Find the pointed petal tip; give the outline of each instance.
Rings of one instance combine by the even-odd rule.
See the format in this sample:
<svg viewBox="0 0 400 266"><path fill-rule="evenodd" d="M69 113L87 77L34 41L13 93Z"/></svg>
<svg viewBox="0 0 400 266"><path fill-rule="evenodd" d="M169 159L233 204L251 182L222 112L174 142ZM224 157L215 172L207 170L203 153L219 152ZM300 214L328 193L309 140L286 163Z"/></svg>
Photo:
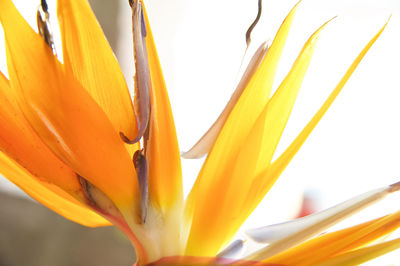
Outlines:
<svg viewBox="0 0 400 266"><path fill-rule="evenodd" d="M385 24L385 26L388 24L392 17L392 14L390 14Z"/></svg>

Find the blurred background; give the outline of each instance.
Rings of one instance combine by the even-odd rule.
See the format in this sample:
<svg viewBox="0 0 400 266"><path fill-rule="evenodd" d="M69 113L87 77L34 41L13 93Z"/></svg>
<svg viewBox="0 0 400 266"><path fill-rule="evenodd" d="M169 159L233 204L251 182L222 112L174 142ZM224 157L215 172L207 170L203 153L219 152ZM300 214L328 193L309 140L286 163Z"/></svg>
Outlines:
<svg viewBox="0 0 400 266"><path fill-rule="evenodd" d="M338 16L323 32L285 132L277 151L277 156L286 148L321 105L362 48L392 14L386 30L371 49L333 105L260 206L245 224L245 228L283 221L300 215L305 196L313 211L328 207L365 191L399 181L400 139L399 113L400 83L399 79L400 45L400 0L304 0L300 5L282 56L274 86L276 88L287 73L308 37L323 23L334 16ZM170 95L181 151L188 150L216 119L230 97L238 78L238 72L246 46L244 34L257 14L257 0L202 0L147 0L146 4ZM134 260L133 251L123 236L111 228L87 229L61 218L27 198L3 178L0 183L0 265L131 265ZM129 86L133 87L133 63L130 8L127 1L89 0L121 65ZM263 41L272 40L283 19L297 1L293 0L263 0L264 9L259 25L255 28L249 54ZM394 197L353 218L357 221L389 212L397 207L399 198ZM182 160L186 194L190 189L203 160ZM13 0L21 12L34 28L37 5L40 1ZM55 1L48 0L54 34L58 35ZM6 72L3 40L0 41L0 70ZM60 41L56 38L56 46L61 50Z"/></svg>

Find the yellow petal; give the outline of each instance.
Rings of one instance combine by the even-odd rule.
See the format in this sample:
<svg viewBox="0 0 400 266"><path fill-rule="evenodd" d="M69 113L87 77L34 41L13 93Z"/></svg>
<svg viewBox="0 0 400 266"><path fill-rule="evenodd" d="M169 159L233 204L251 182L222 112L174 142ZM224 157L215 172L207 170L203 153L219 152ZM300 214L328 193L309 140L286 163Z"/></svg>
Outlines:
<svg viewBox="0 0 400 266"><path fill-rule="evenodd" d="M396 213L389 215L348 228L334 232L322 235L322 236L312 239L284 252L265 260L265 262L287 265L312 265L316 263L338 254L362 247L396 230L400 225L400 212L396 212Z"/></svg>
<svg viewBox="0 0 400 266"><path fill-rule="evenodd" d="M146 42L152 86L152 91L150 96L151 114L149 132L149 137L146 157L148 161L149 169L149 191L152 203L159 206L163 209L171 206L178 202L182 203L183 199L182 177L180 155L174 121L166 87L155 44L153 38L147 15L145 12L146 33L147 31Z"/></svg>
<svg viewBox="0 0 400 266"><path fill-rule="evenodd" d="M383 31L387 24L387 22L367 44L353 62L347 71L321 107L310 121L285 151L269 166L259 173L253 184L253 191L248 195L258 198L255 202L261 200L269 190L292 159L311 133L323 116L327 111L334 101L342 89L357 67L368 51L378 38Z"/></svg>
<svg viewBox="0 0 400 266"><path fill-rule="evenodd" d="M33 198L50 209L66 218L83 225L93 227L109 225L111 224L103 218L80 203L64 191L53 185L40 181L35 177L29 173L22 167L6 156L4 153L0 152L0 173L8 179L18 186Z"/></svg>
<svg viewBox="0 0 400 266"><path fill-rule="evenodd" d="M279 29L270 48L264 57L259 67L251 78L234 107L230 113L228 118L223 126L213 147L207 158L199 175L185 203L185 217L189 224L192 219L195 201L197 197L202 198L202 195L197 196L197 192L205 184L203 189L207 190L207 184L214 182L215 177L224 175L224 168L234 164L238 151L241 147L255 122L265 105L270 95L278 63L282 52L293 20L299 3L290 11L290 12Z"/></svg>
<svg viewBox="0 0 400 266"><path fill-rule="evenodd" d="M246 143L240 151L234 169L233 178L239 181L241 176L247 176L254 177L270 163L290 115L305 75L311 60L320 32L328 23L324 23L308 40L289 73L265 107L255 123L250 133L246 139ZM241 201L245 203L248 196L249 187L248 187ZM252 184L250 181L248 186Z"/></svg>
<svg viewBox="0 0 400 266"><path fill-rule="evenodd" d="M137 208L133 203L138 201L138 186L134 167L121 139L102 110L90 96L72 76L68 71L64 72L62 67L42 38L33 31L18 12L10 0L0 1L0 19L5 32L8 68L12 87L17 91L18 101L25 116L31 125L48 147L76 172L106 194L118 207L129 206L130 212L135 213Z"/></svg>
<svg viewBox="0 0 400 266"><path fill-rule="evenodd" d="M215 150L222 147L217 146L221 136L218 139L200 174L199 178L206 175L213 182L205 183L198 188L197 195L203 195L196 204L187 249L189 255L197 254L210 256L228 242L248 216L252 210L245 210L241 207L247 201L252 182L259 168L270 161L288 118L304 76L309 64L321 27L309 40L305 45L291 71L273 96L268 102L255 122L250 132L246 137L242 147L238 141L239 151L231 154L228 147L218 152L227 157L219 161L210 161ZM236 146L237 142L231 140L230 146ZM210 245L207 240L212 238L214 242ZM211 172L217 168L220 172ZM233 162L229 157L236 158ZM257 84L262 88L263 83ZM267 55L272 50L273 44ZM221 133L225 132L225 126ZM231 134L237 134L233 130ZM242 95L246 93L247 87ZM233 109L231 116L235 113Z"/></svg>
<svg viewBox="0 0 400 266"><path fill-rule="evenodd" d="M135 136L137 130L136 125L136 120L129 92L125 80L118 63L105 37L103 32L92 11L89 4L86 0L75 1L65 0L60 0L58 3L58 15L62 38L64 63L66 68L71 71L76 78L100 106L104 111L118 133L123 132L127 137L132 138Z"/></svg>
<svg viewBox="0 0 400 266"><path fill-rule="evenodd" d="M332 266L336 265L347 266L358 265L367 262L380 256L386 254L399 248L400 248L400 238L398 238L393 240L385 242L371 246L363 248L339 255L320 263L314 265L322 266L326 266L330 265Z"/></svg>

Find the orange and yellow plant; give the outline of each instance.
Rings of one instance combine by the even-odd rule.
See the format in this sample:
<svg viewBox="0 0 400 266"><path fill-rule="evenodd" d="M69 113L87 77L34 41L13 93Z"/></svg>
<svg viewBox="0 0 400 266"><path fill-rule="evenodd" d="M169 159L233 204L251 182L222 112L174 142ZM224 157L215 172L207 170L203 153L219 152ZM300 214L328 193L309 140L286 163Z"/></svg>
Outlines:
<svg viewBox="0 0 400 266"><path fill-rule="evenodd" d="M0 19L5 35L9 79L0 74L0 172L39 202L72 221L91 227L114 225L127 235L136 251L138 265L348 265L364 262L400 247L400 239L374 243L400 226L400 211L343 230L319 235L335 223L400 188L398 183L363 194L331 208L294 221L248 231L249 240L265 243L265 247L241 257L227 260L227 255L243 247L244 240L236 240L229 245L242 224L264 197L328 109L367 52L383 31L385 26L374 36L356 58L325 102L288 148L273 162L273 156L290 114L310 62L323 25L308 39L290 71L275 92L271 95L276 69L298 5L291 10L278 31L270 47L263 45L257 50L230 101L217 121L197 144L184 156L193 158L209 154L188 197L183 196L180 155L174 123L166 88L150 26L142 0L131 0L136 73L135 80L135 94L133 102L119 66L87 1L83 0L59 0L57 9L61 32L63 63L56 57L47 19L47 9L42 6L38 16L39 33L35 32L27 23L10 0L0 0Z"/></svg>

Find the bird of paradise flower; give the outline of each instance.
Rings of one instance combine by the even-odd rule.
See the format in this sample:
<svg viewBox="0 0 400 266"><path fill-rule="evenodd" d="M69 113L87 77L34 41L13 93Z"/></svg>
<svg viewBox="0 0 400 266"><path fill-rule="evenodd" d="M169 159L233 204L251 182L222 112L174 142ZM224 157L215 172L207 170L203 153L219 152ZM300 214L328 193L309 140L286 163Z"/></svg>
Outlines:
<svg viewBox="0 0 400 266"><path fill-rule="evenodd" d="M349 228L321 235L319 234L342 219L391 193L400 189L399 182L358 196L324 211L293 221L247 231L249 239L267 244L263 248L242 258L228 259L224 258L245 245L244 240L237 240L228 245L242 224L263 198L328 109L367 52L383 31L385 26L372 38L351 65L336 87L314 116L288 148L273 162L272 158L291 111L324 24L307 41L287 76L271 97L271 89L279 59L298 5L291 10L278 31L270 47L263 45L256 51L235 92L220 117L203 137L185 156L193 158L209 154L187 199L183 198L180 155L169 101L149 23L142 0L132 1L134 44L136 72L135 81L135 101L132 103L123 75L87 1L58 0L58 10L63 49L63 64L57 59L49 28L47 8L44 0L38 14L39 35L31 29L10 0L0 0L0 18L5 34L9 79L0 74L0 172L31 196L60 215L86 226L114 225L127 235L134 247L138 258L137 265L314 265L358 264L400 247L400 239L374 243L400 226L400 211Z"/></svg>

